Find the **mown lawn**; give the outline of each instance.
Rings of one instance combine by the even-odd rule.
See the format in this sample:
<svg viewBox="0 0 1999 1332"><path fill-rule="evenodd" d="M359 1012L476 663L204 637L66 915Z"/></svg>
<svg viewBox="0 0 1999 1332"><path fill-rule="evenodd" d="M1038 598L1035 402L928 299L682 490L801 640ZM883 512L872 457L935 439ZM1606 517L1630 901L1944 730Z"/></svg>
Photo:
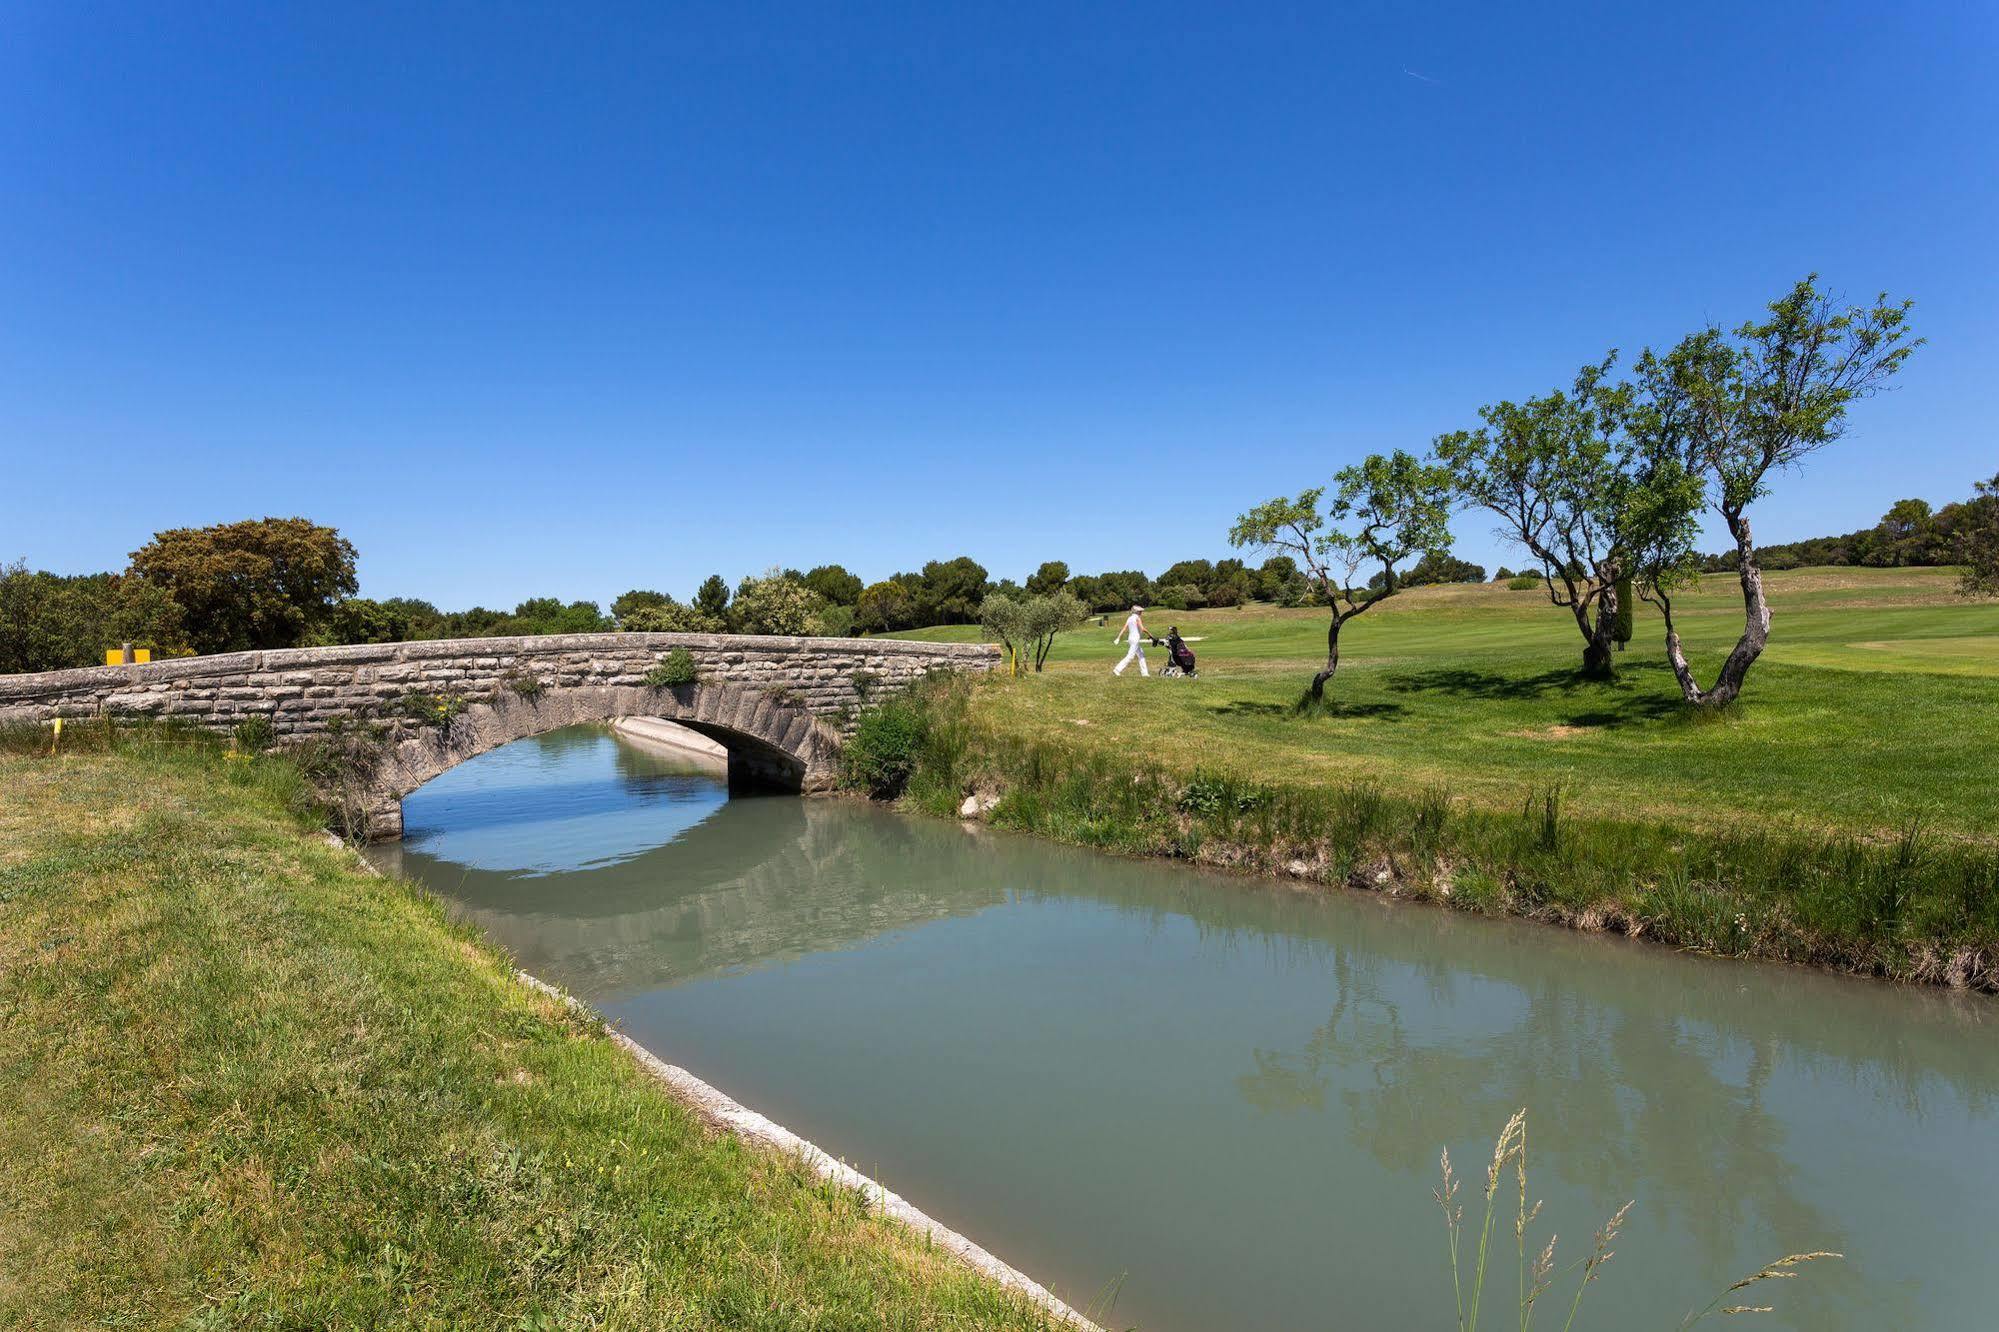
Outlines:
<svg viewBox="0 0 1999 1332"><path fill-rule="evenodd" d="M1544 594L1489 585L1417 589L1384 603L1347 627L1331 710L1300 716L1295 707L1324 650L1325 613L1258 606L1224 611L1147 613L1155 633L1177 623L1202 659L1199 681L1110 677L1121 650L1108 643L1122 617L1061 637L1043 677L990 681L974 693L973 722L996 732L1085 752L1119 750L1182 776L1200 771L1281 783L1372 779L1391 792L1447 791L1480 807L1510 810L1558 783L1566 809L1591 817L1661 820L1683 827L1900 834L1914 824L1951 838L1999 840L1999 602L1963 601L1948 570L1823 569L1772 574L1773 638L1738 707L1717 718L1685 709L1663 658L1657 614L1644 606L1616 683L1577 681L1580 642L1568 613L1548 606ZM1709 673L1740 632L1739 594L1733 579L1713 577L1681 603L1684 635L1700 670ZM971 640L979 631L955 626L908 636Z"/></svg>
<svg viewBox="0 0 1999 1332"><path fill-rule="evenodd" d="M311 835L297 774L281 760L225 761L215 746L156 733L57 758L0 753L0 1194L0 1327L901 1328L1040 1328L1044 1318L785 1160L710 1133L598 1033L513 980L506 962L405 885L361 874L351 856Z"/></svg>

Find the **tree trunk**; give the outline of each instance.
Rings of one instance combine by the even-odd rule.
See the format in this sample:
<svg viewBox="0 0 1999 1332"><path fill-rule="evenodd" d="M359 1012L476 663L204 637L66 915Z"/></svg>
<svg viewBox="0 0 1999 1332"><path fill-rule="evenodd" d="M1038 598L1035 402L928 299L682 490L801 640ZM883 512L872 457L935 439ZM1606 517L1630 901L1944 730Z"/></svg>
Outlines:
<svg viewBox="0 0 1999 1332"><path fill-rule="evenodd" d="M1323 699L1326 684L1332 679L1337 669L1339 658L1338 638L1343 621L1336 611L1329 626L1326 664L1313 678L1308 695L1315 701Z"/></svg>
<svg viewBox="0 0 1999 1332"><path fill-rule="evenodd" d="M1586 641L1583 660L1583 673L1590 678L1607 679L1614 675L1614 647L1618 605L1617 593L1614 584L1605 584L1596 596L1594 624L1585 627Z"/></svg>
<svg viewBox="0 0 1999 1332"><path fill-rule="evenodd" d="M1751 529L1745 516L1724 513L1724 517L1737 543L1740 582L1743 596L1745 623L1742 635L1724 663L1712 687L1702 690L1690 669L1672 619L1669 602L1663 605L1667 629L1667 656L1687 702L1715 708L1725 707L1738 696L1748 672L1767 644L1772 616L1764 593L1761 570L1756 562Z"/></svg>

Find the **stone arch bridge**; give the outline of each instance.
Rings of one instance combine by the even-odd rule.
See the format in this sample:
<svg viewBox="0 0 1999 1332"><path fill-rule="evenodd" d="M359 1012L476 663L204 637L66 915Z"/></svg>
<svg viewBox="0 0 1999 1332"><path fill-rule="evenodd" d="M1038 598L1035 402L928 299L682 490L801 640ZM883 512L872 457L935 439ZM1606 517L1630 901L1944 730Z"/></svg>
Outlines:
<svg viewBox="0 0 1999 1332"><path fill-rule="evenodd" d="M454 765L500 745L572 724L635 716L664 717L713 738L728 750L731 786L813 792L831 786L840 742L863 706L936 670L991 670L999 650L989 645L731 635L608 633L432 641L258 651L0 677L0 724L105 716L166 718L225 733L260 718L278 743L330 734L365 735L372 741L369 771L353 793L370 838L400 837L402 797ZM676 647L688 650L699 676L693 684L654 686L646 677Z"/></svg>

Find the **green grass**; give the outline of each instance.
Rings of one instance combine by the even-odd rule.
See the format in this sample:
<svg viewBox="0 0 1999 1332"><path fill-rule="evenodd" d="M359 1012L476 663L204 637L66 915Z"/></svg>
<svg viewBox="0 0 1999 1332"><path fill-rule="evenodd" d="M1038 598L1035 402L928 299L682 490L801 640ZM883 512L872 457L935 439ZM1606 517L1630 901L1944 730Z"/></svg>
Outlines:
<svg viewBox="0 0 1999 1332"><path fill-rule="evenodd" d="M1646 606L1613 684L1577 681L1580 641L1570 618L1538 593L1490 585L1416 589L1349 625L1330 709L1301 717L1296 704L1324 650L1324 613L1266 608L1147 615L1155 631L1177 622L1202 659L1199 681L1111 678L1113 624L1064 635L1041 678L991 682L976 695L975 720L997 734L1089 752L1130 753L1183 776L1197 767L1251 779L1306 783L1368 779L1405 796L1437 787L1486 810L1516 809L1529 792L1559 781L1574 812L1591 817L1660 820L1711 831L1769 829L1891 837L1915 818L1940 835L1992 841L1999 833L1999 784L1990 776L1999 746L1999 604L1959 600L1951 570L1804 570L1771 575L1774 636L1737 709L1714 718L1684 708L1663 658L1658 617ZM1740 630L1739 596L1733 580L1712 578L1685 602L1683 631L1698 667L1710 671ZM918 631L937 639L976 641L976 627Z"/></svg>
<svg viewBox="0 0 1999 1332"><path fill-rule="evenodd" d="M119 740L96 727L69 727L62 757L36 756L47 738L12 737L0 756L0 1185L0 1327L1032 1328L1045 1319L789 1161L709 1132L588 1024L513 980L507 963L404 884L365 876L349 854L312 836L309 793L282 759L225 760L216 746L154 731Z"/></svg>

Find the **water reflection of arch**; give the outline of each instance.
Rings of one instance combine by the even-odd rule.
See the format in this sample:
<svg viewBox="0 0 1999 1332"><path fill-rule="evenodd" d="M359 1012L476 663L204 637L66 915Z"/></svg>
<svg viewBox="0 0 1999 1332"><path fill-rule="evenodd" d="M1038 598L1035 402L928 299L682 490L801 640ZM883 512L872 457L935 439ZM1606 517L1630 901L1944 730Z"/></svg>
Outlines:
<svg viewBox="0 0 1999 1332"><path fill-rule="evenodd" d="M731 799L666 844L611 865L545 878L475 869L426 874L422 853L404 853L405 868L432 883L447 883L457 907L518 956L525 966L601 1002L727 970L785 961L807 953L853 946L887 932L974 912L1001 899L1005 876L998 872L961 876L935 887L900 873L938 835L961 838L955 830L842 803L767 797Z"/></svg>

